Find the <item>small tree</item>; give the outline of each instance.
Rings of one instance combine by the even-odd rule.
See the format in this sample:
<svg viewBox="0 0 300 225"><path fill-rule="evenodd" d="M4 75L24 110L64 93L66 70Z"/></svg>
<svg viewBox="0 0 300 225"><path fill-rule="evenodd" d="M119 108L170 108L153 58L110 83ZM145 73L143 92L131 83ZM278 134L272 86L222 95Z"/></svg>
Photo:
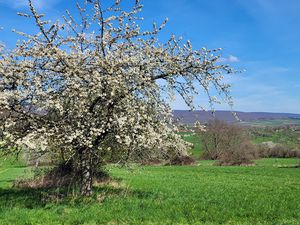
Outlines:
<svg viewBox="0 0 300 225"><path fill-rule="evenodd" d="M39 154L49 153L60 156L64 162L72 163L72 167L80 174L78 178L82 195L90 195L92 191L93 176L97 167L104 164L111 156L119 162L157 157L164 157L186 154L186 145L174 131L168 99L178 94L184 99L187 105L193 109L193 97L199 93L199 84L208 94L211 105L218 100L209 95L208 89L212 87L230 103L229 85L223 82L223 74L233 73L232 69L218 61L220 56L217 52L204 49L194 50L190 42L184 44L173 36L165 43L159 43L157 36L167 21L160 26L154 24L152 31L142 31L139 25L142 18L137 17L143 7L137 0L131 11L127 12L120 7L122 1L116 1L111 7L106 7L100 0L84 1L83 5L77 4L80 17L79 21L67 11L62 21L51 22L43 20L44 16L38 13L30 0L28 0L31 14L19 13L19 15L34 20L39 31L36 35L17 32L25 38L18 43L13 51L1 54L0 67L0 87L1 91L0 102L1 109L6 111L3 121L4 141L3 139L4 154L15 153L24 146Z"/></svg>
<svg viewBox="0 0 300 225"><path fill-rule="evenodd" d="M218 160L220 165L236 165L247 164L257 157L256 149L245 130L241 127L233 124L229 124L225 122L218 120L213 120L208 123L205 130L200 133L202 142L204 147L203 158L209 159Z"/></svg>

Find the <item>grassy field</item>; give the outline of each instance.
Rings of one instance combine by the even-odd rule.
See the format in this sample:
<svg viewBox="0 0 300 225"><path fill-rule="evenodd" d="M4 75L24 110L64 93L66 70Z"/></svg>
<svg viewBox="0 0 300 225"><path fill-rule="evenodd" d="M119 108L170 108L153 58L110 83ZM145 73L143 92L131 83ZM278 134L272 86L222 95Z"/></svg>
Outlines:
<svg viewBox="0 0 300 225"><path fill-rule="evenodd" d="M292 149L299 149L300 151L300 133L299 131L285 130L279 130L275 132L269 132L265 130L261 130L261 134L259 135L252 135L252 139L254 143L260 143L270 141L281 144Z"/></svg>
<svg viewBox="0 0 300 225"><path fill-rule="evenodd" d="M180 134L184 140L193 144L192 150L191 148L189 153L192 157L196 159L200 159L200 157L202 153L202 149L203 149L201 141L199 135L191 132L181 132Z"/></svg>
<svg viewBox="0 0 300 225"><path fill-rule="evenodd" d="M275 132L276 131L269 131L262 128L260 128L258 133L252 133L250 136L252 142L256 144L264 142L271 142L280 144L288 148L296 150L300 150L300 131L295 131L288 129L282 129ZM192 132L182 132L178 133L183 137L183 139L191 143L193 143L193 147L190 151L191 156L195 158L196 159L200 159L202 154L203 148L199 134L196 134Z"/></svg>
<svg viewBox="0 0 300 225"><path fill-rule="evenodd" d="M11 184L14 178L22 176L29 169L18 165L2 164L0 171L0 224L300 224L300 168L285 168L296 164L299 160L293 159L265 159L257 161L257 166L245 167L221 167L213 166L211 161L199 161L199 165L182 167L158 166L137 167L132 170L110 166L108 169L112 176L121 181L102 186L96 187L93 198L87 199L70 198L56 201L47 199L50 190L25 190L12 188Z"/></svg>
<svg viewBox="0 0 300 225"><path fill-rule="evenodd" d="M264 127L268 126L271 127L281 126L288 125L300 125L300 119L295 119L291 118L291 119L273 119L267 120L269 119L261 120L257 120L245 122L246 121L240 122L240 124L249 126Z"/></svg>

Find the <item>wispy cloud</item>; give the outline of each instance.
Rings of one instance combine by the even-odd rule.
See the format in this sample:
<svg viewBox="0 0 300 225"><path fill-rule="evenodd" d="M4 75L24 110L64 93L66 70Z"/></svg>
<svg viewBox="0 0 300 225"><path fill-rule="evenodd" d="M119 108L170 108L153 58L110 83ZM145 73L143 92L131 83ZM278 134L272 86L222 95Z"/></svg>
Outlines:
<svg viewBox="0 0 300 225"><path fill-rule="evenodd" d="M231 55L227 56L229 57L221 57L219 60L219 62L223 62L227 63L227 62L231 63L238 62L240 61L238 57Z"/></svg>
<svg viewBox="0 0 300 225"><path fill-rule="evenodd" d="M240 75L236 75L239 77L241 76L246 79L240 79L232 80L231 84L233 85L232 92L234 99L235 110L248 111L284 112L300 113L299 97L298 92L299 88L295 82L298 76L293 67L289 67L283 63L281 64L276 64L266 61L254 61L252 62L246 62L247 71Z"/></svg>
<svg viewBox="0 0 300 225"><path fill-rule="evenodd" d="M27 8L28 6L28 0L9 0L11 1L4 0L0 0L0 5L5 5L12 8L16 9L20 9ZM51 8L61 0L33 0L33 3L36 8L40 10L43 9L47 9Z"/></svg>

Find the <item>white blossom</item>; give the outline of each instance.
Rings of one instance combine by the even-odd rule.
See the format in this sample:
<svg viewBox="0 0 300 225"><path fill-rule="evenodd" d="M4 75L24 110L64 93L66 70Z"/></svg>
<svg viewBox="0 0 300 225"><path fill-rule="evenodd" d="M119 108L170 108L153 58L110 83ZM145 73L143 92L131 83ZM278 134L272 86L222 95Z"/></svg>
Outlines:
<svg viewBox="0 0 300 225"><path fill-rule="evenodd" d="M0 53L0 107L7 112L2 118L4 122L4 139L7 146L18 146L22 144L33 149L42 149L56 155L62 154L65 159L80 164L79 157L83 149L91 154L94 162L109 160L114 156L118 160L135 160L147 157L169 157L175 154L186 154L187 144L174 131L171 110L165 96L173 97L180 95L190 108L194 109L194 96L200 93L199 86L207 93L211 104L220 101L210 95L209 89L213 89L231 104L229 85L223 82L224 76L234 72L231 68L218 62L218 52L205 49L195 50L190 42L185 43L173 36L165 43L159 42L157 35L166 24L167 20L160 26L155 26L153 30L143 31L140 26L138 13L142 8L138 1L131 12L124 11L115 5L106 9L97 1L93 2L92 12L88 12L89 6L85 4L85 8L79 8L81 15L81 26L68 12L62 22L46 23L29 1L31 8L31 16L21 15L34 19L39 30L37 34L19 33L25 38L18 43L13 51Z"/></svg>

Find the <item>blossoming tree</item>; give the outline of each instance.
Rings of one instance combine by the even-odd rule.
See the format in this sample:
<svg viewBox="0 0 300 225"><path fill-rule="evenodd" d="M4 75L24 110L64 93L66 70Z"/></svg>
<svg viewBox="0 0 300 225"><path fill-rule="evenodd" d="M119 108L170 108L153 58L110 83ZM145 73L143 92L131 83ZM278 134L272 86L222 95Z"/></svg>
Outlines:
<svg viewBox="0 0 300 225"><path fill-rule="evenodd" d="M137 0L130 11L125 11L120 6L123 2L117 1L107 8L100 0L87 1L77 5L79 16L74 17L67 11L60 21L52 22L44 20L44 16L37 12L31 0L28 0L31 14L19 13L19 15L34 20L39 32L34 35L15 31L24 37L13 50L0 53L0 102L3 131L2 154L14 154L24 147L40 154L49 153L59 156L64 163L70 162L80 175L78 179L82 195L90 195L92 191L93 176L97 167L113 157L119 162L149 158L165 157L178 154L186 154L187 146L175 132L169 102L176 95L181 96L189 107L194 108L193 97L198 95L201 89L206 92L211 104L219 100L210 95L209 87L230 103L229 85L224 82L224 74L233 73L232 69L220 62L218 50L212 51L204 49L194 50L190 42L184 43L173 36L165 43L159 42L157 35L167 21L149 31L143 31L140 27L141 19L138 15L143 6Z"/></svg>

